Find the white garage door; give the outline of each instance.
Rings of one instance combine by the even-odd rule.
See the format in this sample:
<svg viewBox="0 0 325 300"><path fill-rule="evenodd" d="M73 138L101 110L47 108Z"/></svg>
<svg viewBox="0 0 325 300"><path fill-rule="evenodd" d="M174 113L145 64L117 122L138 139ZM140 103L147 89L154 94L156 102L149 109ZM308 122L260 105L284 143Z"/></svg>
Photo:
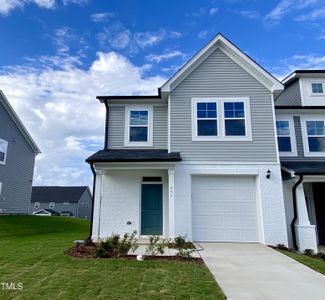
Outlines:
<svg viewBox="0 0 325 300"><path fill-rule="evenodd" d="M257 213L255 191L255 178L248 176L192 176L192 215L193 241L200 241L254 242L258 241L257 217Z"/></svg>

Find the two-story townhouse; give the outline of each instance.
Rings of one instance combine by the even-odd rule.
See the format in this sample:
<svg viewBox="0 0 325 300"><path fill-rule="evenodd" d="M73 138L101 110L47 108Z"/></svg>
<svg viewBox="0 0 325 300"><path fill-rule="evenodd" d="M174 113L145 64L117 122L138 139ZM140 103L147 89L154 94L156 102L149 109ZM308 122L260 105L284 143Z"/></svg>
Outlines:
<svg viewBox="0 0 325 300"><path fill-rule="evenodd" d="M8 101L4 94L0 90L0 214L28 214L28 210L30 202L34 169L35 157L40 151L36 144L33 140Z"/></svg>
<svg viewBox="0 0 325 300"><path fill-rule="evenodd" d="M105 147L86 160L90 164L94 174L94 210L92 224L92 240L106 237L112 233L137 232L140 237L155 234L170 237L181 234L194 241L258 242L268 244L287 244L287 237L281 173L275 128L275 116L273 100L283 89L283 85L222 35L218 34L159 89L158 96L101 96L97 97L106 107Z"/></svg>
<svg viewBox="0 0 325 300"><path fill-rule="evenodd" d="M55 213L62 216L73 217L84 219L90 219L91 215L92 207L92 196L88 186L33 186L32 191L31 201L30 208L30 213L34 215L38 215L45 210L50 210Z"/></svg>
<svg viewBox="0 0 325 300"><path fill-rule="evenodd" d="M325 146L325 70L297 70L283 80L285 87L284 91L275 99L276 121L280 158L282 167L284 196L287 219L287 229L289 236L289 245L303 251L307 249L313 249L316 253L319 245L325 245Z"/></svg>

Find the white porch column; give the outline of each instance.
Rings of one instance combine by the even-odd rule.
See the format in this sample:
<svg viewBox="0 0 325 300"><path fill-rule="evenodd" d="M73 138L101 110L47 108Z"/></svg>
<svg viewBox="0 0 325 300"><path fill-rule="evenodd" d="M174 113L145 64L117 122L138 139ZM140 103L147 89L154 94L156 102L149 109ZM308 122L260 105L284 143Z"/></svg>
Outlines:
<svg viewBox="0 0 325 300"><path fill-rule="evenodd" d="M316 236L316 230L315 225L311 225L309 220L307 207L305 195L303 186L302 182L296 189L296 193L297 215L297 219L295 225L296 234L298 249L301 253L306 249L313 249L316 254L318 250Z"/></svg>
<svg viewBox="0 0 325 300"><path fill-rule="evenodd" d="M92 239L95 243L100 237L100 228L101 202L102 192L103 172L102 170L95 170L96 174L95 187L94 204L93 202L94 208L92 234Z"/></svg>
<svg viewBox="0 0 325 300"><path fill-rule="evenodd" d="M169 222L169 237L174 238L175 236L175 207L174 188L174 178L175 170L173 169L168 169L168 177L169 193L169 197L168 201L169 205L169 218L168 216Z"/></svg>

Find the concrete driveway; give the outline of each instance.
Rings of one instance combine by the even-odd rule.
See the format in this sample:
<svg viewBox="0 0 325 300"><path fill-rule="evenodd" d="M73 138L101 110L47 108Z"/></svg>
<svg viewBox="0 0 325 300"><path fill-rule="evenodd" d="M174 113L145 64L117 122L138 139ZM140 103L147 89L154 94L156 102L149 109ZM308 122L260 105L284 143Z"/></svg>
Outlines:
<svg viewBox="0 0 325 300"><path fill-rule="evenodd" d="M198 248L202 247L204 249L200 253L203 259L218 283L223 290L228 300L263 300L272 299L283 300L287 299L294 300L325 300L325 276L264 245L258 244L215 243L197 243Z"/></svg>

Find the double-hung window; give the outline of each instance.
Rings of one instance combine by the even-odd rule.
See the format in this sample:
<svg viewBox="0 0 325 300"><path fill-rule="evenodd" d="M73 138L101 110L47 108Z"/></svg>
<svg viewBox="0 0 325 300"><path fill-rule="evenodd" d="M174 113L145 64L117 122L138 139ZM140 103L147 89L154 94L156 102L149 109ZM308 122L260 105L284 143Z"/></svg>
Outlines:
<svg viewBox="0 0 325 300"><path fill-rule="evenodd" d="M8 144L8 142L0 138L0 164L5 164L6 160Z"/></svg>
<svg viewBox="0 0 325 300"><path fill-rule="evenodd" d="M206 98L192 98L192 141L199 141L224 140L251 140L250 112L249 109L249 99L244 97L232 98L225 97L223 98Z"/></svg>
<svg viewBox="0 0 325 300"><path fill-rule="evenodd" d="M296 156L297 154L296 143L294 127L293 121L293 117L291 116L278 116L276 122L276 130L277 134L278 148L280 155L281 156Z"/></svg>
<svg viewBox="0 0 325 300"><path fill-rule="evenodd" d="M126 112L126 119L125 142L125 146L152 146L152 107L127 107Z"/></svg>
<svg viewBox="0 0 325 300"><path fill-rule="evenodd" d="M200 136L218 136L217 110L217 103L215 102L198 102L196 103L197 119L197 135Z"/></svg>
<svg viewBox="0 0 325 300"><path fill-rule="evenodd" d="M224 102L224 120L225 136L245 136L246 134L245 115L244 102L242 101L237 101L235 102Z"/></svg>
<svg viewBox="0 0 325 300"><path fill-rule="evenodd" d="M324 122L323 120L315 121L306 121L306 125L308 141L308 148L309 152L325 152L325 129Z"/></svg>
<svg viewBox="0 0 325 300"><path fill-rule="evenodd" d="M300 115L301 122L302 134L303 139L304 155L308 157L309 156L325 156L325 116L317 115Z"/></svg>

